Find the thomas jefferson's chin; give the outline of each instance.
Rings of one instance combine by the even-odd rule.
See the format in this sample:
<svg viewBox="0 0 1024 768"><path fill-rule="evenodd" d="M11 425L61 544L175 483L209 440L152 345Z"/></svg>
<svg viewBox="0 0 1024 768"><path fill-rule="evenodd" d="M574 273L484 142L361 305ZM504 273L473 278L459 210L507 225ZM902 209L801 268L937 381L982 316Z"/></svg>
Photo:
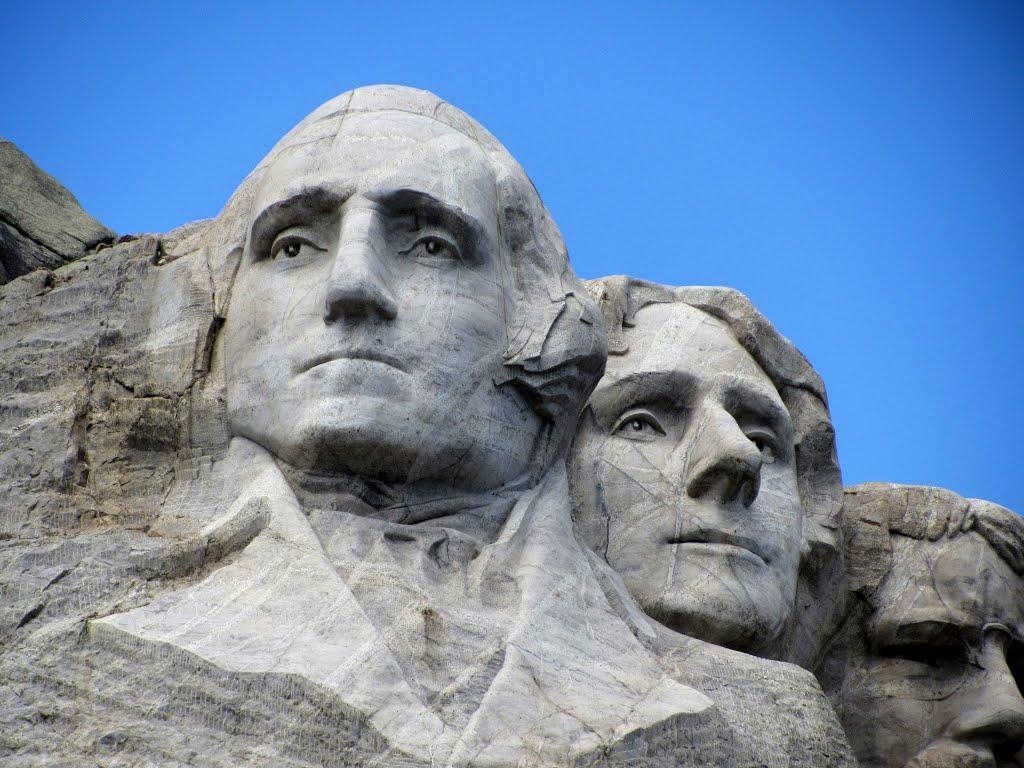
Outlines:
<svg viewBox="0 0 1024 768"><path fill-rule="evenodd" d="M652 617L682 634L697 637L715 644L750 653L764 653L774 646L785 628L788 612L777 590L765 589L751 594L740 585L723 585L721 591L710 588L697 592L689 587L680 587L665 594L647 610ZM737 599L737 595L744 595L750 599Z"/></svg>
<svg viewBox="0 0 1024 768"><path fill-rule="evenodd" d="M934 743L918 754L906 763L904 768L997 768L1024 764L1011 758L1009 762L998 764L990 751L985 750L980 752L968 746L950 741L945 740Z"/></svg>

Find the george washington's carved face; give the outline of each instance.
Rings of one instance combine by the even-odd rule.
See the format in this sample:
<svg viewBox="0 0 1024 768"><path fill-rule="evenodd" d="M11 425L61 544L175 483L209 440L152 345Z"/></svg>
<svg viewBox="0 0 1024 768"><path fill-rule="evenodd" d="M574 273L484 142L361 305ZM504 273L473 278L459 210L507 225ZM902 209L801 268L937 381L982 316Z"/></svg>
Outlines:
<svg viewBox="0 0 1024 768"><path fill-rule="evenodd" d="M260 187L242 266L234 288L226 332L229 419L232 432L255 440L291 465L316 471L349 472L387 482L435 482L468 490L491 488L525 471L542 423L514 388L494 386L506 344L494 175L483 153L469 138L433 120L398 112L350 114L336 135L290 146L274 161Z"/></svg>
<svg viewBox="0 0 1024 768"><path fill-rule="evenodd" d="M625 329L629 352L612 357L584 415L573 447L572 472L579 517L592 530L595 520L605 520L606 560L621 574L628 589L649 615L674 629L711 642L757 653L779 639L791 617L800 558L802 514L796 476L791 418L769 378L720 321L683 303L649 305L637 312L634 327Z"/></svg>

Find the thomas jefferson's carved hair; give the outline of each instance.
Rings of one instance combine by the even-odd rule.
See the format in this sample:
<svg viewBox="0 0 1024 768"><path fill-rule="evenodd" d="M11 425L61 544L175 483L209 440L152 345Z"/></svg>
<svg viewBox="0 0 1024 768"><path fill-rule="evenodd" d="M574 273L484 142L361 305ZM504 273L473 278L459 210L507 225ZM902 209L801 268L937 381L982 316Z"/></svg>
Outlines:
<svg viewBox="0 0 1024 768"><path fill-rule="evenodd" d="M581 281L572 273L563 239L528 176L502 145L485 129L466 114L428 92L400 86L371 86L344 93L319 107L282 138L234 194L216 221L225 254L230 250L238 260L243 250L256 193L264 174L276 158L296 145L332 140L347 114L403 112L439 122L471 139L486 156L494 176L502 252L497 258L504 289L506 327L505 370L494 372L495 385L510 384L519 388L552 426L551 438L540 460L543 465L564 452L580 409L602 374L606 359L606 341L599 317Z"/></svg>
<svg viewBox="0 0 1024 768"><path fill-rule="evenodd" d="M606 327L610 355L625 355L629 349L625 330L632 326L637 311L654 303L684 303L721 321L773 382L793 421L796 474L803 516L803 537L808 546L804 552L789 658L805 666L814 665L825 628L833 625L842 613L842 589L836 586L842 571L840 516L842 484L835 444L835 437L823 382L800 351L776 330L743 294L725 287L670 287L622 275L588 281L587 287L600 309Z"/></svg>
<svg viewBox="0 0 1024 768"><path fill-rule="evenodd" d="M598 304L606 327L610 355L624 355L629 351L625 330L632 326L636 313L645 306L657 303L685 303L722 321L773 382L793 420L796 469L805 522L804 539L835 549L839 548L838 528L842 489L833 429L823 382L797 348L780 334L744 295L732 289L717 287L671 287L624 276L615 276L589 281L587 287Z"/></svg>

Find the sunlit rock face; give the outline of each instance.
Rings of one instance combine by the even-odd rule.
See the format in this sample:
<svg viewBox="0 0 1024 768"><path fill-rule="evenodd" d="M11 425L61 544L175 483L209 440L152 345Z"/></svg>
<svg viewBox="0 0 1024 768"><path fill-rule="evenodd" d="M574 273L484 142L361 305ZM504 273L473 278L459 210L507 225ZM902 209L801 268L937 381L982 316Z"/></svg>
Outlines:
<svg viewBox="0 0 1024 768"><path fill-rule="evenodd" d="M984 501L965 499L943 489L868 483L847 490L844 509L852 606L850 621L834 642L822 674L862 765L872 768L986 768L1024 765L1024 519L1006 509Z"/></svg>
<svg viewBox="0 0 1024 768"><path fill-rule="evenodd" d="M112 243L117 235L83 210L72 194L56 180L40 168L10 141L0 139L0 267L0 284L38 269L53 269L81 257L99 245Z"/></svg>
<svg viewBox="0 0 1024 768"><path fill-rule="evenodd" d="M673 288L622 277L594 281L589 285L602 310L612 340L607 370L584 411L569 461L577 525L587 542L622 576L626 586L648 616L677 631L716 644L763 656L792 659L811 667L840 611L838 513L841 486L823 386L802 355L777 333L743 296L727 289Z"/></svg>
<svg viewBox="0 0 1024 768"><path fill-rule="evenodd" d="M2 509L0 755L5 765L668 766L684 765L853 766L853 758L835 715L809 671L690 637L685 626L651 620L633 595L642 579L591 551L573 525L565 458L582 410L604 370L608 350L604 316L570 267L562 238L525 173L485 128L431 93L383 85L349 92L316 109L277 144L214 220L102 250L54 271L35 271L2 287ZM799 435L810 434L778 387L747 463L777 464L778 474L743 483L697 480L693 493L750 510L757 497L773 501L756 545L764 567L741 555L728 561L765 581L764 622L780 650L795 636L802 571L828 526L793 500L803 493ZM700 341L745 375L747 405L772 399L765 364L733 345L723 325L707 324ZM695 316L653 313L650 324L683 334ZM714 397L693 402L718 419L731 402L717 383ZM707 464L735 434L724 432L701 447Z"/></svg>

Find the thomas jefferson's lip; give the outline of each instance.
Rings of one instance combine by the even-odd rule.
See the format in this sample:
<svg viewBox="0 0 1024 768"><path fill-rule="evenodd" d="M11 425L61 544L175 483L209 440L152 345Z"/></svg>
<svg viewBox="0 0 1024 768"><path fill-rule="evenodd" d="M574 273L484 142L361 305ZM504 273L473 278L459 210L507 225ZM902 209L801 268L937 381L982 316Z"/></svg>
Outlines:
<svg viewBox="0 0 1024 768"><path fill-rule="evenodd" d="M401 359L377 350L356 348L329 352L312 357L298 368L298 373L302 373L321 365L332 362L346 360L363 360L383 364L403 372L407 372L406 367Z"/></svg>
<svg viewBox="0 0 1024 768"><path fill-rule="evenodd" d="M729 532L719 531L712 529L693 529L668 536L664 542L671 545L682 544L695 544L726 549L736 549L745 551L767 565L767 560L756 540L750 537Z"/></svg>

